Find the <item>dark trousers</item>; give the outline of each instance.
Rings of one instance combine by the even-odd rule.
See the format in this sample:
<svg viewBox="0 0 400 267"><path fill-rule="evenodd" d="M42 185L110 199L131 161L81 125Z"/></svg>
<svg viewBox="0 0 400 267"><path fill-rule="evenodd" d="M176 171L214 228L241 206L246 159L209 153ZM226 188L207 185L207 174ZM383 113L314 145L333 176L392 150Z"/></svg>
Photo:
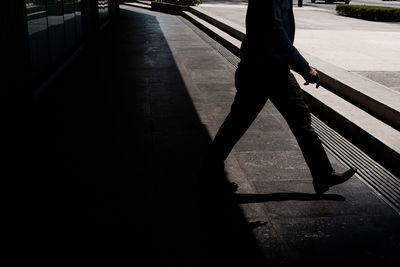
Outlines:
<svg viewBox="0 0 400 267"><path fill-rule="evenodd" d="M209 160L216 162L222 162L226 159L236 143L243 135L253 122L266 103L269 98L285 119L297 140L306 162L309 167L314 180L325 179L333 170L325 151L318 136L311 126L311 115L309 109L302 96L300 87L292 73L287 69L282 69L278 71L265 72L263 75L250 70L239 67L235 74L236 95L230 112L218 131L210 148L209 155Z"/></svg>

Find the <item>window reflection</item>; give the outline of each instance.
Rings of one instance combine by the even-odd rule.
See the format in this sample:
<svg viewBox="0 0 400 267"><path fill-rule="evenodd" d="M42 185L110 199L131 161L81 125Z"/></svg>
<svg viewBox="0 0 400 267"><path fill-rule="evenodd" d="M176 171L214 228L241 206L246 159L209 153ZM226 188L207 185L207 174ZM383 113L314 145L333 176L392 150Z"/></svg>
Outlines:
<svg viewBox="0 0 400 267"><path fill-rule="evenodd" d="M65 41L66 47L67 49L72 47L76 42L76 38L75 13L75 5L74 0L64 0L64 19L65 37Z"/></svg>
<svg viewBox="0 0 400 267"><path fill-rule="evenodd" d="M42 74L47 67L49 63L49 53L48 40L47 23L46 0L26 0L27 19L29 39L29 44L31 59L31 63L32 71L33 75L37 76Z"/></svg>
<svg viewBox="0 0 400 267"><path fill-rule="evenodd" d="M83 35L82 22L82 0L26 0L27 21L28 27L32 74L34 78L40 76L51 66L58 62L81 40Z"/></svg>
<svg viewBox="0 0 400 267"><path fill-rule="evenodd" d="M50 47L50 55L53 62L59 60L63 56L65 48L64 45L65 40L64 39L64 27L63 22L64 24L63 13L63 5L62 0L48 0L47 3L48 26Z"/></svg>
<svg viewBox="0 0 400 267"><path fill-rule="evenodd" d="M108 4L108 0L98 0L99 18L100 23L102 24L107 18L109 14Z"/></svg>
<svg viewBox="0 0 400 267"><path fill-rule="evenodd" d="M76 31L77 39L79 40L81 39L83 34L82 23L82 0L75 0L75 13L76 27Z"/></svg>

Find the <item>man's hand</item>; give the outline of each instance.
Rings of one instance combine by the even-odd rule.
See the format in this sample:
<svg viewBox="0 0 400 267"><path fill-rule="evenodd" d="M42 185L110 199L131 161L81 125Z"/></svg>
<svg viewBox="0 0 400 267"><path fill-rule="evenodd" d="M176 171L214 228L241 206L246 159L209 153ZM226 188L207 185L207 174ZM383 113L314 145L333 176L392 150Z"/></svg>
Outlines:
<svg viewBox="0 0 400 267"><path fill-rule="evenodd" d="M315 68L314 68L310 66L310 68L309 73L314 76L318 76L318 73Z"/></svg>
<svg viewBox="0 0 400 267"><path fill-rule="evenodd" d="M314 68L310 66L309 72L305 75L302 77L304 78L306 82L305 81L304 85L312 84L316 84L316 88L318 88L320 84L320 81L318 73L315 68Z"/></svg>

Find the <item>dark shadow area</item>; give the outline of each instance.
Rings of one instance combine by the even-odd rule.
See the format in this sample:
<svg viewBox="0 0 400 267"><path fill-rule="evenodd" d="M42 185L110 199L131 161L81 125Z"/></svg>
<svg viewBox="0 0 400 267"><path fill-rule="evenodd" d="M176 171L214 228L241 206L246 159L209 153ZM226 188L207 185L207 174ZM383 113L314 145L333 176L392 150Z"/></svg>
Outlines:
<svg viewBox="0 0 400 267"><path fill-rule="evenodd" d="M19 162L20 176L18 198L19 221L37 225L42 236L54 235L53 228L60 230L67 224L69 229L74 225L99 224L126 225L112 236L102 231L90 234L92 238L83 242L80 236L62 238L54 242L54 247L72 242L74 246L108 254L118 250L129 263L145 262L144 266L268 266L266 261L240 208L230 194L208 195L205 191L196 189L198 175L204 155L211 140L206 129L200 121L156 17L122 9L119 19L108 25L98 37L88 44L82 57L72 65L56 84L37 98L29 114L31 122L26 128L26 147L21 152L25 158ZM96 262L102 260L104 256L95 258Z"/></svg>
<svg viewBox="0 0 400 267"><path fill-rule="evenodd" d="M333 194L324 194L318 195L320 194L298 193L272 193L270 194L235 194L235 200L239 203L243 204L248 203L259 203L275 201L317 201L321 200L340 201L346 201L345 197L339 195Z"/></svg>
<svg viewBox="0 0 400 267"><path fill-rule="evenodd" d="M257 228L268 224L268 222L264 221L256 221L254 222L250 222L249 221L248 226L252 228Z"/></svg>

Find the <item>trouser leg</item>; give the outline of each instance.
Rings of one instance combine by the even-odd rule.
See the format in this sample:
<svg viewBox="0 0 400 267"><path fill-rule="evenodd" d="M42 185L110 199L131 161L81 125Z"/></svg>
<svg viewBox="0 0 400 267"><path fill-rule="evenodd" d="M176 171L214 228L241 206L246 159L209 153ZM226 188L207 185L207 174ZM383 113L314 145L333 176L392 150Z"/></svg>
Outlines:
<svg viewBox="0 0 400 267"><path fill-rule="evenodd" d="M248 129L262 109L269 97L265 94L245 91L246 90L238 90L231 108L230 112L218 131L210 148L208 156L209 161L222 162L226 159L236 143Z"/></svg>
<svg viewBox="0 0 400 267"><path fill-rule="evenodd" d="M272 93L270 96L271 101L283 116L287 122L291 130L295 136L306 162L309 167L314 180L314 181L322 179L330 174L333 170L326 153L317 134L315 132L311 125L311 115L308 106L307 106L301 93L301 89L293 75L294 74L289 74L287 84L281 88L277 88L276 93Z"/></svg>

